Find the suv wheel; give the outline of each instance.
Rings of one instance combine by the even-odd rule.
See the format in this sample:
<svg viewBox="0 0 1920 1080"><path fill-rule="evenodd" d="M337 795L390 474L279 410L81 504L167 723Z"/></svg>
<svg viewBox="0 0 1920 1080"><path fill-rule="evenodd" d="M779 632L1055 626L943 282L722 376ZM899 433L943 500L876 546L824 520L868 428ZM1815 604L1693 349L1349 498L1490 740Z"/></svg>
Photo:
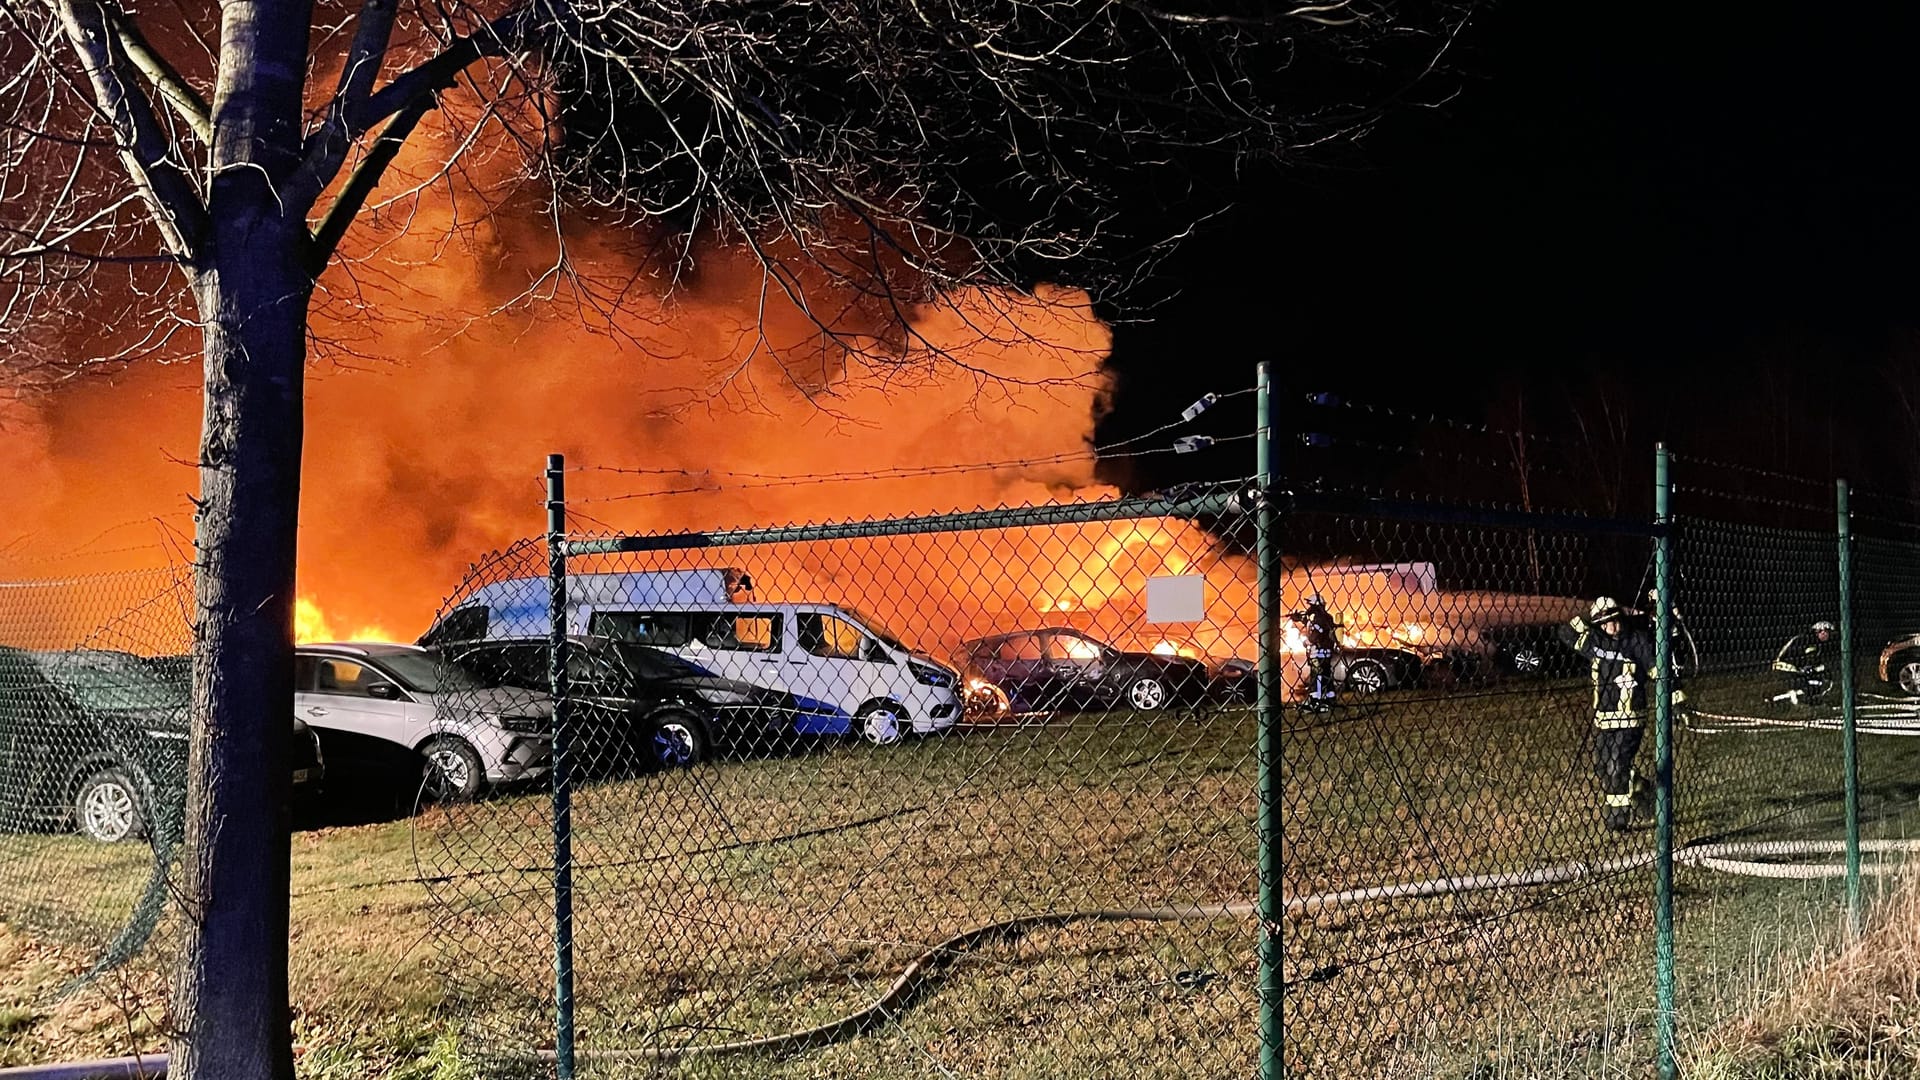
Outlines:
<svg viewBox="0 0 1920 1080"><path fill-rule="evenodd" d="M683 712L670 712L655 719L651 748L653 764L664 769L686 768L705 761L708 755L708 739L703 727L695 717Z"/></svg>
<svg viewBox="0 0 1920 1080"><path fill-rule="evenodd" d="M74 819L77 832L99 843L117 843L145 834L145 827L141 786L130 771L110 767L94 773L81 783L75 795Z"/></svg>
<svg viewBox="0 0 1920 1080"><path fill-rule="evenodd" d="M485 765L477 751L462 739L451 736L437 736L423 746L420 751L425 760L425 794L434 801L462 801L476 798L485 787Z"/></svg>
<svg viewBox="0 0 1920 1080"><path fill-rule="evenodd" d="M1518 647L1511 655L1511 667L1519 675L1536 675L1541 673L1545 665L1545 658L1541 651L1532 645Z"/></svg>

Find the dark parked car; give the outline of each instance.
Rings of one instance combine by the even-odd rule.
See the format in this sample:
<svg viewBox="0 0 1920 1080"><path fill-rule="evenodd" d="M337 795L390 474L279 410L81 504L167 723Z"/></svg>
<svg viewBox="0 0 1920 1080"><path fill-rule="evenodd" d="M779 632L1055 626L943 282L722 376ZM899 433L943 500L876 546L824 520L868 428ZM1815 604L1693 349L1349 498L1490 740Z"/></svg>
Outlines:
<svg viewBox="0 0 1920 1080"><path fill-rule="evenodd" d="M1176 703L1195 703L1206 699L1214 692L1206 664L1184 657L1121 650L1073 629L1041 629L999 634L962 643L962 656L967 675L995 685L1006 694L1013 710L1021 712L1060 708L1123 708L1154 712Z"/></svg>
<svg viewBox="0 0 1920 1080"><path fill-rule="evenodd" d="M714 675L681 658L658 649L603 637L573 637L568 671L575 729L580 735L577 760L586 762L590 772L611 773L642 764L658 767L680 767L698 763L721 751L746 752L788 746L794 739L798 711L792 694ZM549 686L550 643L543 638L476 641L441 647L458 663L492 685L545 691Z"/></svg>
<svg viewBox="0 0 1920 1080"><path fill-rule="evenodd" d="M159 834L177 841L182 821L187 750L188 663L185 657L145 658L110 650L34 651L0 646L0 828L71 828L101 843ZM296 719L292 753L296 788L311 788L322 774L318 745L311 731Z"/></svg>
<svg viewBox="0 0 1920 1080"><path fill-rule="evenodd" d="M1522 677L1565 678L1584 672L1588 665L1561 637L1560 630L1564 623L1491 626L1482 631L1482 639L1489 644L1496 665L1502 673Z"/></svg>

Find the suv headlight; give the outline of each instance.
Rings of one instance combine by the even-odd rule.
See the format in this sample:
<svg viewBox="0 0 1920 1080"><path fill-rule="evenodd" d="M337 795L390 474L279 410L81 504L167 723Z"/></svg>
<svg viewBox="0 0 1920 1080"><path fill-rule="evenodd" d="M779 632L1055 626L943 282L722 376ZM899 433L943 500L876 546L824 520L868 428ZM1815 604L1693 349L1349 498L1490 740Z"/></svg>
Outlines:
<svg viewBox="0 0 1920 1080"><path fill-rule="evenodd" d="M909 660L907 665L918 683L929 686L941 688L951 688L956 685L957 676L954 672L920 662Z"/></svg>

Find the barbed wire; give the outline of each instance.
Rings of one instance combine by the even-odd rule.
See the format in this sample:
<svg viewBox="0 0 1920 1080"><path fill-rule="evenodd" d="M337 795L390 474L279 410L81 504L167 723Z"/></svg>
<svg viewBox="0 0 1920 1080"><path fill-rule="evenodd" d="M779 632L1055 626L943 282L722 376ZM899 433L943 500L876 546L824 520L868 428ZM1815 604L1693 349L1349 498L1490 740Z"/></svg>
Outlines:
<svg viewBox="0 0 1920 1080"><path fill-rule="evenodd" d="M1819 480L1799 475L1695 455L1670 452L1670 459L1677 463L1698 465L1755 477L1794 483L1825 490L1833 490L1833 480Z"/></svg>
<svg viewBox="0 0 1920 1080"><path fill-rule="evenodd" d="M1309 449L1322 449L1341 446L1387 455L1401 455L1430 460L1502 470L1519 469L1521 464L1513 459L1493 458L1451 450L1429 449L1399 444L1382 443L1339 435L1315 432L1300 434L1299 441ZM1524 467L1529 476L1548 476L1572 480L1571 474L1563 469L1529 460Z"/></svg>
<svg viewBox="0 0 1920 1080"><path fill-rule="evenodd" d="M1342 395L1327 393L1310 393L1305 396L1309 404L1326 409L1341 409L1386 417L1411 423L1426 424L1474 434L1493 435L1553 446L1567 446L1565 442L1544 434L1527 432L1514 432L1486 422L1463 421L1436 413L1419 412L1371 403L1354 401Z"/></svg>
<svg viewBox="0 0 1920 1080"><path fill-rule="evenodd" d="M802 474L710 473L696 470L663 470L652 475L716 476L729 475L745 481L740 483L721 483L665 488L569 500L569 507L580 504L599 504L666 495L712 493L738 490L806 486L830 483L907 479L974 472L1006 471L1101 457L1111 460L1189 453L1253 439L1254 432L1212 438L1203 445L1189 448L1159 447L1105 454L1094 449L1035 458L977 462L932 466Z"/></svg>
<svg viewBox="0 0 1920 1080"><path fill-rule="evenodd" d="M1773 497L1731 492L1691 485L1673 484L1672 490L1675 494L1700 496L1727 502L1742 503L1823 515L1834 513L1834 507L1803 503Z"/></svg>

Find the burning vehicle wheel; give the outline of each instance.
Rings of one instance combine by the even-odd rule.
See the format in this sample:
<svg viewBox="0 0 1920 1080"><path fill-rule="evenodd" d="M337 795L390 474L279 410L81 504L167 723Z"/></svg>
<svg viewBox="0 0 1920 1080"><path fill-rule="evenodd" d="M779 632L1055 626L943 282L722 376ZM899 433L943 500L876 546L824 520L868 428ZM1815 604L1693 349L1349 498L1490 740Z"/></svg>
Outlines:
<svg viewBox="0 0 1920 1080"><path fill-rule="evenodd" d="M856 731L861 740L872 745L889 745L899 742L905 734L905 723L898 708L890 705L873 705L861 710L856 719Z"/></svg>
<svg viewBox="0 0 1920 1080"><path fill-rule="evenodd" d="M1158 677L1142 676L1133 681L1129 686L1126 693L1126 700L1135 710L1150 712L1159 710L1165 706L1170 696L1165 685Z"/></svg>
<svg viewBox="0 0 1920 1080"><path fill-rule="evenodd" d="M1349 668L1346 681L1348 685L1358 692L1364 694L1373 694L1382 692L1389 688L1389 675L1384 665L1374 660L1365 659L1354 662Z"/></svg>
<svg viewBox="0 0 1920 1080"><path fill-rule="evenodd" d="M657 719L652 740L654 762L658 767L670 769L690 767L707 759L708 753L708 740L699 722L689 714L673 713Z"/></svg>
<svg viewBox="0 0 1920 1080"><path fill-rule="evenodd" d="M996 684L976 679L967 684L963 708L964 719L972 723L989 723L1007 716L1012 710L1011 701L1005 691Z"/></svg>
<svg viewBox="0 0 1920 1080"><path fill-rule="evenodd" d="M430 799L437 801L459 801L473 799L481 793L485 782L485 767L477 751L463 740L446 735L434 739L421 749L426 760L425 791Z"/></svg>
<svg viewBox="0 0 1920 1080"><path fill-rule="evenodd" d="M130 774L119 769L106 769L95 773L83 782L76 793L74 818L77 831L92 840L102 843L118 843L144 834L139 785Z"/></svg>

